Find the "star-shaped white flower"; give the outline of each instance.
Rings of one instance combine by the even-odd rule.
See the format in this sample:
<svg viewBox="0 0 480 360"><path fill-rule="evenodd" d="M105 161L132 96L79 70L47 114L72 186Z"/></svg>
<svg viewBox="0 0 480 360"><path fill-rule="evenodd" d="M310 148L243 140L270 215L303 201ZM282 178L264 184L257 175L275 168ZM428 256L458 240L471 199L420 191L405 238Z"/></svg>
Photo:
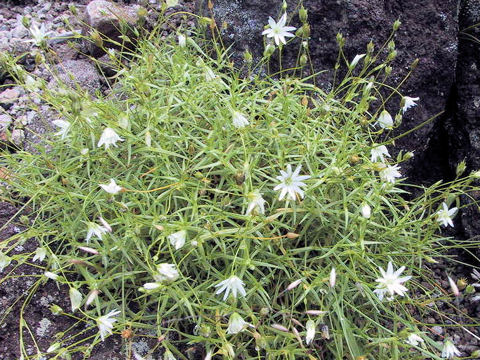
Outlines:
<svg viewBox="0 0 480 360"><path fill-rule="evenodd" d="M285 12L277 23L271 16L268 20L268 23L270 27L262 32L262 35L267 35L268 38L274 38L275 43L278 47L279 43L286 44L286 40L285 37L293 37L296 35L289 33L297 28L290 26L286 26L287 15Z"/></svg>
<svg viewBox="0 0 480 360"><path fill-rule="evenodd" d="M443 209L439 211L436 213L437 221L443 225L444 227L448 227L449 224L451 227L455 227L454 226L452 219L452 215L453 217L456 213L458 209L457 207L453 207L452 209L448 209L448 205L444 202L442 204Z"/></svg>
<svg viewBox="0 0 480 360"><path fill-rule="evenodd" d="M117 185L114 179L111 179L109 184L99 184L100 187L107 192L113 195L117 194L119 192L123 189L122 187Z"/></svg>
<svg viewBox="0 0 480 360"><path fill-rule="evenodd" d="M110 232L108 228L105 227L92 222L88 222L88 228L87 235L85 239L86 243L89 243L90 239L94 235L100 240L102 240L103 235L108 232Z"/></svg>
<svg viewBox="0 0 480 360"><path fill-rule="evenodd" d="M178 279L179 275L179 273L177 269L175 264L162 263L157 266L157 273L154 274L153 277L156 281L157 282L161 283L162 282L172 282Z"/></svg>
<svg viewBox="0 0 480 360"><path fill-rule="evenodd" d="M390 155L386 146L384 145L380 145L373 147L371 150L371 161L374 162L378 161L379 160L382 162L384 162L384 156L390 157Z"/></svg>
<svg viewBox="0 0 480 360"><path fill-rule="evenodd" d="M36 23L32 23L29 29L30 32L32 36L32 39L26 40L26 42L31 42L38 46L41 46L46 43L47 37L50 32L47 32L45 27L45 23L42 23L39 28Z"/></svg>
<svg viewBox="0 0 480 360"><path fill-rule="evenodd" d="M394 272L392 262L389 262L387 268L386 272L380 267L379 267L382 277L375 280L380 284L377 287L377 295L382 298L386 291L392 296L396 294L403 296L408 289L401 284L407 281L412 277L410 276L400 277L401 273L405 270L405 266L402 266L401 268Z"/></svg>
<svg viewBox="0 0 480 360"><path fill-rule="evenodd" d="M34 262L37 260L39 260L39 262L43 262L47 254L47 252L45 248L41 247L37 247L35 251L35 254L32 260Z"/></svg>
<svg viewBox="0 0 480 360"><path fill-rule="evenodd" d="M187 234L185 230L181 230L181 231L176 232L168 236L168 240L170 241L171 245L175 247L176 251L177 250L184 246Z"/></svg>
<svg viewBox="0 0 480 360"><path fill-rule="evenodd" d="M405 113L408 109L417 105L416 102L417 101L419 100L419 97L414 98L406 96L402 99L403 104L402 113Z"/></svg>
<svg viewBox="0 0 480 360"><path fill-rule="evenodd" d="M235 312L230 316L229 323L227 330L227 334L236 334L244 330L246 326L252 326L252 325L246 322L239 314Z"/></svg>
<svg viewBox="0 0 480 360"><path fill-rule="evenodd" d="M244 287L244 283L241 279L234 275L231 276L231 277L218 283L215 287L217 287L216 294L221 294L219 293L225 292L223 299L225 301L228 297L229 293L232 292L233 297L236 298L238 293L245 298L246 292Z"/></svg>
<svg viewBox="0 0 480 360"><path fill-rule="evenodd" d="M385 110L383 110L380 114L377 120L377 123L381 128L385 129L391 129L393 126L394 121L393 120L392 116Z"/></svg>
<svg viewBox="0 0 480 360"><path fill-rule="evenodd" d="M450 359L456 356L461 356L461 353L454 344L451 340L447 339L444 343L442 350L441 357L443 358Z"/></svg>
<svg viewBox="0 0 480 360"><path fill-rule="evenodd" d="M60 131L59 131L53 135L60 136L62 140L65 139L68 134L69 131L71 126L70 122L62 120L55 120L51 122L56 126L60 128Z"/></svg>
<svg viewBox="0 0 480 360"><path fill-rule="evenodd" d="M235 128L242 128L250 124L246 116L243 114L237 111L233 111L232 114L232 122Z"/></svg>
<svg viewBox="0 0 480 360"><path fill-rule="evenodd" d="M304 198L304 191L300 188L307 185L302 181L311 178L307 175L299 176L301 169L301 165L298 165L294 172L292 172L292 167L288 163L286 172L282 170L280 171L281 175L276 177L280 182L274 189L275 191L280 190L279 200L283 200L288 193L287 199L294 201L297 199L297 194L299 198Z"/></svg>
<svg viewBox="0 0 480 360"><path fill-rule="evenodd" d="M105 145L105 149L108 149L110 145L117 147L116 142L120 141L124 141L112 128L106 127L108 128L105 128L98 142L97 147L102 147L100 146Z"/></svg>
<svg viewBox="0 0 480 360"><path fill-rule="evenodd" d="M120 313L120 311L116 310L112 310L107 314L98 318L96 321L102 341L104 341L105 337L109 334L112 334L113 324L118 320L113 318L114 317Z"/></svg>
<svg viewBox="0 0 480 360"><path fill-rule="evenodd" d="M418 346L419 344L424 342L423 338L418 335L414 333L413 333L408 336L407 340L405 340L406 343L411 345L414 346Z"/></svg>
<svg viewBox="0 0 480 360"><path fill-rule="evenodd" d="M263 199L262 195L258 190L254 190L254 191L248 194L247 196L250 201L247 208L245 215L249 215L253 213L263 214L265 213L265 209L264 205L266 201Z"/></svg>
<svg viewBox="0 0 480 360"><path fill-rule="evenodd" d="M384 181L392 183L395 183L395 179L400 177L402 176L400 172L398 170L401 168L397 165L392 166L388 165L387 165L379 172L380 178Z"/></svg>

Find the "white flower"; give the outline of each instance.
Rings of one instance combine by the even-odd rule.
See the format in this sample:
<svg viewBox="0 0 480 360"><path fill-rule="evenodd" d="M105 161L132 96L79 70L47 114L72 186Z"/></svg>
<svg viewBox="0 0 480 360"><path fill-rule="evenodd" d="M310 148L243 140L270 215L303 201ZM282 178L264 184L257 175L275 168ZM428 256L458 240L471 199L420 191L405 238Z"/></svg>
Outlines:
<svg viewBox="0 0 480 360"><path fill-rule="evenodd" d="M117 185L114 179L111 179L109 184L99 184L100 187L107 192L113 195L114 195L121 191L123 188Z"/></svg>
<svg viewBox="0 0 480 360"><path fill-rule="evenodd" d="M72 287L69 290L69 295L71 303L72 312L74 312L80 307L83 297L81 293L76 289Z"/></svg>
<svg viewBox="0 0 480 360"><path fill-rule="evenodd" d="M397 294L404 297L404 293L409 290L401 284L407 281L412 277L410 276L400 277L400 274L405 270L405 266L403 266L395 272L393 270L393 263L389 261L386 272L380 267L379 267L382 277L375 280L380 283L379 284L376 289L382 291L377 291L378 297L382 299L386 289L391 296Z"/></svg>
<svg viewBox="0 0 480 360"><path fill-rule="evenodd" d="M249 123L249 122L245 115L237 111L233 111L232 114L232 122L235 128L242 128L250 124Z"/></svg>
<svg viewBox="0 0 480 360"><path fill-rule="evenodd" d="M411 345L414 346L418 346L419 344L424 342L423 338L414 333L413 333L408 336L407 340L405 340L406 343Z"/></svg>
<svg viewBox="0 0 480 360"><path fill-rule="evenodd" d="M308 320L306 324L306 334L305 341L308 346L313 340L315 336L316 330L316 326L314 321L312 320Z"/></svg>
<svg viewBox="0 0 480 360"><path fill-rule="evenodd" d="M388 150L385 145L378 145L380 146L376 146L371 149L371 161L374 162L378 161L379 160L382 162L384 162L384 156L390 157Z"/></svg>
<svg viewBox="0 0 480 360"><path fill-rule="evenodd" d="M268 38L274 38L275 43L277 46L281 43L286 44L285 37L294 37L294 35L288 32L296 30L296 28L289 26L285 26L287 18L287 16L285 12L278 22L275 22L273 18L269 16L268 23L270 27L262 32L262 35L267 35Z"/></svg>
<svg viewBox="0 0 480 360"><path fill-rule="evenodd" d="M366 56L366 54L359 54L361 55L356 55L353 60L349 66L350 69L353 69L362 58Z"/></svg>
<svg viewBox="0 0 480 360"><path fill-rule="evenodd" d="M391 115L385 110L383 110L380 114L377 120L377 124L382 128L391 129L393 126L393 119Z"/></svg>
<svg viewBox="0 0 480 360"><path fill-rule="evenodd" d="M177 250L184 246L187 234L185 230L181 230L181 231L176 232L168 236L168 240L170 241L171 245L175 247L176 251Z"/></svg>
<svg viewBox="0 0 480 360"><path fill-rule="evenodd" d="M70 122L62 120L55 120L51 122L56 126L60 128L60 131L59 131L53 135L60 136L62 140L65 139L68 134L69 131L71 126Z"/></svg>
<svg viewBox="0 0 480 360"><path fill-rule="evenodd" d="M395 183L395 178L401 177L402 176L400 172L398 170L401 168L397 165L392 166L388 165L381 170L380 170L379 174L381 179L386 182Z"/></svg>
<svg viewBox="0 0 480 360"><path fill-rule="evenodd" d="M417 105L416 102L417 101L419 100L419 97L414 98L406 96L402 99L403 104L402 113L405 113L408 109Z"/></svg>
<svg viewBox="0 0 480 360"><path fill-rule="evenodd" d="M301 181L311 178L306 175L302 176L298 176L301 170L301 165L298 165L294 172L292 172L291 164L288 164L286 172L282 170L280 171L281 175L276 177L280 182L274 189L276 191L281 190L279 200L282 200L288 193L287 199L295 201L297 197L302 198L304 197L304 191L300 187L307 185Z"/></svg>
<svg viewBox="0 0 480 360"><path fill-rule="evenodd" d="M371 216L371 208L368 204L364 203L361 208L361 213L364 218L369 219Z"/></svg>
<svg viewBox="0 0 480 360"><path fill-rule="evenodd" d="M37 247L35 251L35 254L32 260L34 262L37 260L39 260L39 262L42 262L45 258L47 254L46 249L42 247Z"/></svg>
<svg viewBox="0 0 480 360"><path fill-rule="evenodd" d="M9 265L11 261L11 258L2 252L0 250L0 272L4 270L3 269Z"/></svg>
<svg viewBox="0 0 480 360"><path fill-rule="evenodd" d="M453 293L456 297L460 296L460 292L457 285L453 279L451 277L447 276L448 277L448 281L450 286Z"/></svg>
<svg viewBox="0 0 480 360"><path fill-rule="evenodd" d="M336 269L333 267L331 270L329 278L329 286L333 289L336 283Z"/></svg>
<svg viewBox="0 0 480 360"><path fill-rule="evenodd" d="M183 48L186 47L186 36L182 34L178 34L178 42L179 46Z"/></svg>
<svg viewBox="0 0 480 360"><path fill-rule="evenodd" d="M88 244L90 240L93 235L94 235L100 240L102 240L103 234L109 232L108 229L102 226L92 222L88 222L88 228L87 235L85 239L85 240Z"/></svg>
<svg viewBox="0 0 480 360"><path fill-rule="evenodd" d="M208 351L204 359L202 360L211 360L213 355L213 351L211 350L209 351Z"/></svg>
<svg viewBox="0 0 480 360"><path fill-rule="evenodd" d="M263 198L261 193L257 190L255 190L247 195L247 196L250 201L247 208L245 215L249 215L253 213L263 214L265 213L265 209L264 205L266 201Z"/></svg>
<svg viewBox="0 0 480 360"><path fill-rule="evenodd" d="M120 138L118 134L112 129L108 127L104 129L98 142L97 147L102 147L100 146L105 145L105 149L108 149L110 145L113 145L114 147L118 146L116 144L117 141L124 141L124 139Z"/></svg>
<svg viewBox="0 0 480 360"><path fill-rule="evenodd" d="M108 232L112 232L112 229L110 225L101 217L99 217L99 219L103 226Z"/></svg>
<svg viewBox="0 0 480 360"><path fill-rule="evenodd" d="M239 314L235 312L230 316L229 323L227 330L227 334L236 334L244 330L245 326L251 325L244 321L244 320Z"/></svg>
<svg viewBox="0 0 480 360"><path fill-rule="evenodd" d="M461 356L461 352L459 351L451 340L447 339L448 340L445 340L442 350L441 357L444 358L450 359L456 356Z"/></svg>
<svg viewBox="0 0 480 360"><path fill-rule="evenodd" d="M237 293L244 297L246 296L246 292L244 288L244 283L241 279L234 275L231 276L231 277L227 279L222 281L216 285L214 286L218 288L215 294L221 294L219 293L225 292L223 299L225 301L227 298L230 292L231 291L234 298L237 298Z"/></svg>
<svg viewBox="0 0 480 360"><path fill-rule="evenodd" d="M153 278L158 282L165 282L163 281L171 282L177 280L179 276L179 274L175 264L162 263L157 266L157 273L153 275Z"/></svg>
<svg viewBox="0 0 480 360"><path fill-rule="evenodd" d="M456 213L458 209L457 207L451 208L453 209L448 209L448 205L444 202L442 204L443 209L439 211L436 213L437 219L437 221L446 227L449 225L454 228L454 226L452 219L452 215L453 217Z"/></svg>
<svg viewBox="0 0 480 360"><path fill-rule="evenodd" d="M38 27L36 23L32 23L29 29L32 36L32 40L27 40L27 42L32 42L36 44L37 46L41 46L47 39L47 35L48 33L45 28L45 23L41 24L40 28Z"/></svg>
<svg viewBox="0 0 480 360"><path fill-rule="evenodd" d="M96 320L99 331L102 341L104 341L106 335L111 334L112 334L113 324L118 320L113 318L113 317L117 315L121 312L117 310L112 310L106 315L100 317Z"/></svg>
<svg viewBox="0 0 480 360"><path fill-rule="evenodd" d="M205 77L206 81L212 81L216 79L217 77L217 76L213 71L213 70L208 67L206 67L205 72Z"/></svg>
<svg viewBox="0 0 480 360"><path fill-rule="evenodd" d="M59 275L48 271L45 271L44 273L44 277L45 276L50 279L55 280L57 280L59 277Z"/></svg>

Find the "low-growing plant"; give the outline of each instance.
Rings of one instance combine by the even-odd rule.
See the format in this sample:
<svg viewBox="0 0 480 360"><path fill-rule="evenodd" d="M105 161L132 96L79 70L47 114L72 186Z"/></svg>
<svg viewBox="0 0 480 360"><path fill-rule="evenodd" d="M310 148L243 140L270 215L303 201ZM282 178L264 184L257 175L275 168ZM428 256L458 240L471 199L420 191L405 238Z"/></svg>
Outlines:
<svg viewBox="0 0 480 360"><path fill-rule="evenodd" d="M43 80L30 78L12 63L11 69L33 96L42 98L59 116L53 123L58 129L31 152L2 153L4 165L8 170L2 194L17 202L30 214L24 231L0 243L2 269L13 261L42 264L45 272L35 284L51 281L68 286L72 309L52 308L58 314L68 314L95 332L84 340L71 341L68 333L43 351L60 358L81 350L87 355L93 346L114 332L129 340L141 335L161 339L155 347L165 349L165 358L186 358L185 349L191 344L202 344L206 358L329 359L439 359L442 345L434 341L418 318L426 311L425 304L454 298L439 290L427 266L457 243L442 234L442 226L453 226L452 219L460 207L459 195L468 195L476 173L455 179L423 188L409 184L402 174L402 164L414 155L400 151L396 158L390 156L395 143L382 135L399 124L403 112L417 100L401 96L398 90L383 83L391 57L379 64L382 53L356 57L348 66L347 76L329 93L303 79L291 77L241 78L229 62L226 51L212 56L198 45L195 36L161 39L154 34L140 41L128 65L122 65L123 52L108 52L120 68L109 94L91 96L80 89L47 87ZM34 254L9 255L17 244L33 237L41 244ZM384 108L386 101L398 99L399 111L393 118ZM20 329L30 326L25 318ZM22 349L23 359L32 358Z"/></svg>

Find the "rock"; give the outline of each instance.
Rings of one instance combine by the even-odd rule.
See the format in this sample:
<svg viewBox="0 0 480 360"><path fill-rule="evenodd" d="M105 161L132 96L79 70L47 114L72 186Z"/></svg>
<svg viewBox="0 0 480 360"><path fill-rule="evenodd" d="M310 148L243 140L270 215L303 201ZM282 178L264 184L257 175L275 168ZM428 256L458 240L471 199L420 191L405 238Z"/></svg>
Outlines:
<svg viewBox="0 0 480 360"><path fill-rule="evenodd" d="M418 58L419 62L418 66L400 90L402 94L413 97L420 97L419 105L407 111L400 129L394 132L393 136L415 127L446 108L451 88L454 83L457 52L457 0L435 0L423 1L420 7L417 0L324 0L304 0L303 4L308 11L308 21L311 27L311 34L308 46L315 71L329 70L318 77L318 84L327 91L332 85L332 70L336 62L338 51L336 40L336 33L342 33L345 39L344 53L349 62L358 54L365 54L367 44L372 40L376 45L376 50L387 40L395 20L400 19L402 24L394 39L398 55L392 65L393 69L389 84L398 84L408 73L412 62ZM264 40L261 33L267 23L269 16L276 18L281 14L281 1L271 0L253 0L245 1L215 0L213 10L217 25L226 23L226 29L222 30L222 35L227 47L233 44L232 56L236 66L241 65L244 51L248 48L257 60L261 57L264 49ZM436 137L442 121L437 119L406 137L399 139L392 153L400 150L415 151L415 161L402 164L402 173L409 176L426 160L423 155L433 146L432 142ZM295 65L301 40L297 38L283 48L283 69ZM287 10L289 26L301 27L297 10L298 0L289 0ZM435 165L434 171L427 169L423 175L429 180L443 176L443 167ZM387 105L387 109L394 115L399 111L400 97L395 95ZM209 16L208 0L197 0L197 11L204 16ZM273 67L279 61L274 60Z"/></svg>
<svg viewBox="0 0 480 360"><path fill-rule="evenodd" d="M75 87L77 84L91 94L94 94L96 90L99 90L101 85L101 79L94 65L90 62L86 60L67 60L62 63L55 66L54 70L58 75L59 80L70 87ZM50 80L50 86L56 86L56 80Z"/></svg>
<svg viewBox="0 0 480 360"><path fill-rule="evenodd" d="M480 23L480 2L476 0L461 0L460 5L459 18L460 28L458 60L456 70L456 93L453 101L456 111L450 118L446 125L446 132L450 134L449 143L450 164L453 170L460 161L465 159L469 170L474 171L480 170L480 47L480 43L472 39L480 37L480 27L476 24ZM463 210L461 214L461 221L465 237L470 238L480 235L480 225L478 221L480 214L478 206L474 205ZM480 192L474 192L471 197L464 197L464 201L471 204L480 201ZM476 248L475 254L480 257L480 249ZM480 185L480 181L475 185Z"/></svg>
<svg viewBox="0 0 480 360"><path fill-rule="evenodd" d="M20 90L17 88L10 88L0 93L0 104L3 108L7 109L11 107L13 103L15 103L20 96L21 94Z"/></svg>
<svg viewBox="0 0 480 360"><path fill-rule="evenodd" d="M1 114L0 117L0 132L4 132L9 127L12 122L12 118L7 114Z"/></svg>
<svg viewBox="0 0 480 360"><path fill-rule="evenodd" d="M25 135L24 130L20 129L13 129L11 133L11 142L15 145L21 148L25 139Z"/></svg>
<svg viewBox="0 0 480 360"><path fill-rule="evenodd" d="M118 30L121 26L120 22L125 21L128 26L133 27L136 25L139 20L137 13L140 8L139 6L124 6L105 0L93 0L85 7L85 21L89 26L105 36L115 42L122 43L127 47L132 47L133 43L126 43L120 37L122 33ZM93 43L89 42L88 46L90 53L95 57L99 57L105 52ZM108 41L104 45L109 48L119 46ZM134 41L133 33L130 30L127 34L132 41ZM90 29L84 29L84 33L90 33Z"/></svg>

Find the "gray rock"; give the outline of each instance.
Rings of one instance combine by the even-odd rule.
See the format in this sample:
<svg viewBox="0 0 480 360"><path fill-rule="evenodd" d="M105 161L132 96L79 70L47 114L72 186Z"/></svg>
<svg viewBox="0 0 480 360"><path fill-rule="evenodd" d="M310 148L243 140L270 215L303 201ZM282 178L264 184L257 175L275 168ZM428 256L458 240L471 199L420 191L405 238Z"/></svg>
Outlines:
<svg viewBox="0 0 480 360"><path fill-rule="evenodd" d="M25 139L25 135L24 130L20 129L13 129L11 133L11 139L12 143L19 147L23 147L23 143Z"/></svg>
<svg viewBox="0 0 480 360"><path fill-rule="evenodd" d="M129 26L134 27L139 19L137 12L140 7L138 6L124 6L105 0L93 0L85 7L85 21L89 26L113 41L120 43L125 42L120 38L121 34L119 30L121 25L121 21L123 21ZM88 45L90 53L95 57L99 57L104 53L102 49L94 44L89 42ZM104 44L106 48L118 47L109 41ZM130 31L127 35L134 40L133 35ZM131 47L134 45L128 42L125 47ZM86 33L90 33L89 29L85 27L84 32Z"/></svg>
<svg viewBox="0 0 480 360"><path fill-rule="evenodd" d="M12 118L7 114L1 114L0 117L0 132L4 132L10 125L12 122Z"/></svg>
<svg viewBox="0 0 480 360"><path fill-rule="evenodd" d="M101 78L94 65L90 62L86 60L65 60L63 63L56 65L54 70L57 74L60 81L71 87L75 87L78 85L92 94L94 94L96 90L100 90L101 82ZM55 79L50 81L50 86L58 86Z"/></svg>
<svg viewBox="0 0 480 360"><path fill-rule="evenodd" d="M17 88L10 88L0 93L0 106L1 106L6 109L10 108L17 100L20 96L21 95L21 91Z"/></svg>

